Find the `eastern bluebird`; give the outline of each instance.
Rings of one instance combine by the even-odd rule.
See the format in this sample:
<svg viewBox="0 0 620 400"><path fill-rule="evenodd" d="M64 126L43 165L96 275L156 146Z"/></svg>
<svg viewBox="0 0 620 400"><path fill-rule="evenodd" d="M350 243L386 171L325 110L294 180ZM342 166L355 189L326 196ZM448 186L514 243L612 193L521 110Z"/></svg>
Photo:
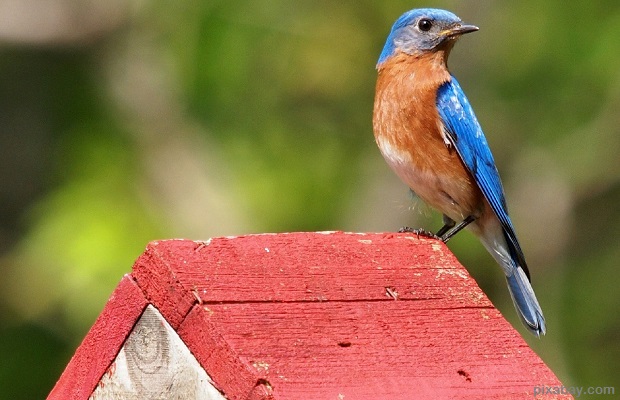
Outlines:
<svg viewBox="0 0 620 400"><path fill-rule="evenodd" d="M425 202L442 213L444 225L436 234L445 242L465 226L473 232L503 269L513 302L524 325L536 336L545 335L545 321L532 287L526 262L507 211L502 184L490 150L480 125L460 85L447 69L447 57L460 35L476 31L479 27L464 24L454 13L437 9L414 9L403 14L393 25L377 64L378 76L373 117L373 127L376 141L385 160L403 182Z"/></svg>

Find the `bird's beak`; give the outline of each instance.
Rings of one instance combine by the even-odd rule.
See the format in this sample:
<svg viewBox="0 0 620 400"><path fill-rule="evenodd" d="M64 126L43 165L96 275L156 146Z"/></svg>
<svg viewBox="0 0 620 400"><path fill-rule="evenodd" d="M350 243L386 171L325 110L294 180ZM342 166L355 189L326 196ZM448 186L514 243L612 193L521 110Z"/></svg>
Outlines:
<svg viewBox="0 0 620 400"><path fill-rule="evenodd" d="M467 33L478 31L480 29L476 26L472 25L458 25L446 30L445 30L441 32L442 36L447 37L457 37Z"/></svg>

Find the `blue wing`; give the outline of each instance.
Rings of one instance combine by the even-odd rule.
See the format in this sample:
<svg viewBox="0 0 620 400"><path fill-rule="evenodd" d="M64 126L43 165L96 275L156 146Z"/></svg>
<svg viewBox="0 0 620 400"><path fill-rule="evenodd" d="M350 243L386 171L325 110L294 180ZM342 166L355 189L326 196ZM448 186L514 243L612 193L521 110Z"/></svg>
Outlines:
<svg viewBox="0 0 620 400"><path fill-rule="evenodd" d="M450 81L443 84L438 90L436 104L448 136L460 157L474 178L482 192L497 216L504 230L505 235L512 254L523 268L529 279L529 273L511 221L508 215L502 184L489 147L480 125L465 95L456 79L452 77Z"/></svg>

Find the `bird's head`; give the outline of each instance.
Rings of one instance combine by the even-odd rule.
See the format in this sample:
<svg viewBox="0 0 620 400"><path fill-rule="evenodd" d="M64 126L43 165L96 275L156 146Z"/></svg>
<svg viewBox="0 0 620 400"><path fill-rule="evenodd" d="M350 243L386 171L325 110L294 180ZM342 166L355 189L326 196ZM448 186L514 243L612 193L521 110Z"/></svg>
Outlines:
<svg viewBox="0 0 620 400"><path fill-rule="evenodd" d="M378 61L378 65L399 52L411 55L418 55L443 49L450 50L457 38L466 33L477 31L479 27L464 24L458 16L446 10L425 8L408 11L398 18L392 27L382 52Z"/></svg>

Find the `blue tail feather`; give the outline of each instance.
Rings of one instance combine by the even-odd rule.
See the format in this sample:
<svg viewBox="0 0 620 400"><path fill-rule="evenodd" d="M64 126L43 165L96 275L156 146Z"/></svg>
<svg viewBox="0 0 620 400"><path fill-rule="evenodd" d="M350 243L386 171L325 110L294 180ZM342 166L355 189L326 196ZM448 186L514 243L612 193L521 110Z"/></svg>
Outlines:
<svg viewBox="0 0 620 400"><path fill-rule="evenodd" d="M515 267L512 274L506 277L509 290L516 309L523 323L531 332L537 336L544 335L546 331L545 320L540 306L537 300L532 287L526 274L520 266Z"/></svg>

